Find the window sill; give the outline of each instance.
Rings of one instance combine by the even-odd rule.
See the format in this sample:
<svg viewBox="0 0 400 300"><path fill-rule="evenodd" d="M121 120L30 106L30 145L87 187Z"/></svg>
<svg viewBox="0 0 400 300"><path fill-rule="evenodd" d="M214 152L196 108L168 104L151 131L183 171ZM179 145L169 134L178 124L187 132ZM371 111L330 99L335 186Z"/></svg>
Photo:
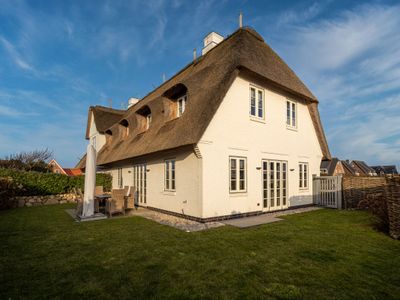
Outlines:
<svg viewBox="0 0 400 300"><path fill-rule="evenodd" d="M308 188L299 188L299 192L309 192L310 189Z"/></svg>
<svg viewBox="0 0 400 300"><path fill-rule="evenodd" d="M163 193L163 195L171 196L175 196L176 195L176 191L168 191L164 190Z"/></svg>
<svg viewBox="0 0 400 300"><path fill-rule="evenodd" d="M288 126L287 124L286 129L293 131L296 131L297 133L298 129L297 127Z"/></svg>
<svg viewBox="0 0 400 300"><path fill-rule="evenodd" d="M247 191L242 191L244 192L230 192L229 196L232 197L247 197Z"/></svg>
<svg viewBox="0 0 400 300"><path fill-rule="evenodd" d="M265 119L260 118L252 116L250 116L250 120L256 122L260 123L264 123L264 124L266 123Z"/></svg>

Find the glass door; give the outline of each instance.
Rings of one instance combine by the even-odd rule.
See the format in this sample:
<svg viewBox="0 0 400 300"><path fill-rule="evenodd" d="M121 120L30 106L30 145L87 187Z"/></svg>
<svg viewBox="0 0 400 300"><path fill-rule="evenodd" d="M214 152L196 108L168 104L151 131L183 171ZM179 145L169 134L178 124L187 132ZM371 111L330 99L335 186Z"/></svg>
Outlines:
<svg viewBox="0 0 400 300"><path fill-rule="evenodd" d="M146 203L147 187L147 179L146 164L137 164L133 166L133 185L135 192L135 197L134 197L136 206L137 205L145 205Z"/></svg>
<svg viewBox="0 0 400 300"><path fill-rule="evenodd" d="M271 211L284 209L288 207L287 194L287 161L262 160L262 177L263 181L262 185L263 193L263 211Z"/></svg>

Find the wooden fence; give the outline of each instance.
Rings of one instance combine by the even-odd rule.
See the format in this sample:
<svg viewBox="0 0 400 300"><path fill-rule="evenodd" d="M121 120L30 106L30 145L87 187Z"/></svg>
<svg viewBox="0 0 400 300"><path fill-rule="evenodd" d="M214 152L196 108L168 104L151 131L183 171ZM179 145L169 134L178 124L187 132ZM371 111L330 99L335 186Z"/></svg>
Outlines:
<svg viewBox="0 0 400 300"><path fill-rule="evenodd" d="M319 177L313 177L313 191L314 203L321 206L333 208L338 208L338 209L342 208L342 176L323 176Z"/></svg>

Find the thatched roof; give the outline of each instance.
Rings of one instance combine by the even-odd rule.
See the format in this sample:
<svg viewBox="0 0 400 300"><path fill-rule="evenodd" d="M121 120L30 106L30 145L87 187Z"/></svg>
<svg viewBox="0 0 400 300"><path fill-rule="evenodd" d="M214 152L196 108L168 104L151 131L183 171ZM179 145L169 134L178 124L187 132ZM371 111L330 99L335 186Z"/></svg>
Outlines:
<svg viewBox="0 0 400 300"><path fill-rule="evenodd" d="M80 168L78 169L84 170L86 166L85 163L86 165L86 154L84 154L80 159L78 163L76 164L75 168Z"/></svg>
<svg viewBox="0 0 400 300"><path fill-rule="evenodd" d="M98 132L103 133L111 126L120 120L126 111L124 110L119 110L111 108L100 106L92 106L89 108L88 119L86 134L86 139L90 138L89 137L89 133L91 121L92 113L93 115L95 124Z"/></svg>
<svg viewBox="0 0 400 300"><path fill-rule="evenodd" d="M196 61L188 65L169 80L153 91L136 104L131 107L118 119L115 113L112 121L103 116L98 120L99 115L94 115L97 129L112 135L112 140L106 144L98 154L98 164L102 165L117 161L140 156L160 151L198 143L217 110L234 79L241 73L250 73L263 79L276 88L299 99L305 100L308 106L324 157L330 160L330 154L320 120L317 105L318 101L315 97L295 74L271 48L267 45L259 34L250 28L241 28ZM188 104L184 114L180 117L173 120L171 110L170 99L181 90L187 90ZM152 122L150 128L144 132L141 124L143 116L138 113L150 110L152 115ZM129 124L129 134L126 138L123 133L125 127L120 124L121 120L126 120ZM107 130L106 125L111 124Z"/></svg>

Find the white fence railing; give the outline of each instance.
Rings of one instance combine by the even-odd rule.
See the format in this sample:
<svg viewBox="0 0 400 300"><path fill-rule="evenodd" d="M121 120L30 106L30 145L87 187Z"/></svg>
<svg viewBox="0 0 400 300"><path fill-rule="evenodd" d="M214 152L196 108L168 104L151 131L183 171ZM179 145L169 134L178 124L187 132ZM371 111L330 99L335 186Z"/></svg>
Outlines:
<svg viewBox="0 0 400 300"><path fill-rule="evenodd" d="M319 177L313 177L313 185L314 203L321 206L334 208L338 208L338 209L342 208L342 176L323 176Z"/></svg>

